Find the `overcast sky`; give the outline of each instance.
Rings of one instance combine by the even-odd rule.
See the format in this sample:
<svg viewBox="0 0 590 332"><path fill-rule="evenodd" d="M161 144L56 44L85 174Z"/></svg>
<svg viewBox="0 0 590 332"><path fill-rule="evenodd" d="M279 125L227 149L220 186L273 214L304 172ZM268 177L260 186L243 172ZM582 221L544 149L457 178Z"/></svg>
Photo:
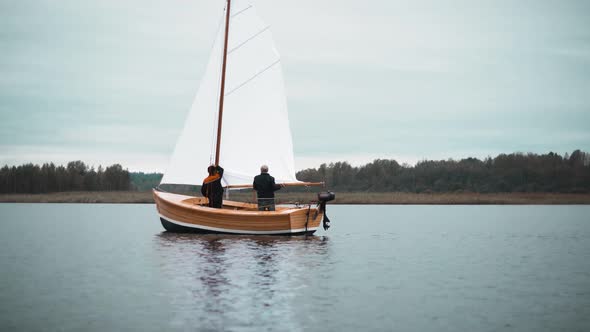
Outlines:
<svg viewBox="0 0 590 332"><path fill-rule="evenodd" d="M590 1L501 0L417 1L375 0L364 1L332 0L300 0L296 1L254 0L261 17L269 24L282 57L297 169L319 166L320 162L348 161L356 165L381 157L412 163L418 160L492 156L509 152L566 153L575 149L590 150ZM164 171L201 78L224 7L224 0L191 1L187 0L59 0L0 0L0 165L52 161L60 163L79 159L93 165L119 163L131 170Z"/></svg>

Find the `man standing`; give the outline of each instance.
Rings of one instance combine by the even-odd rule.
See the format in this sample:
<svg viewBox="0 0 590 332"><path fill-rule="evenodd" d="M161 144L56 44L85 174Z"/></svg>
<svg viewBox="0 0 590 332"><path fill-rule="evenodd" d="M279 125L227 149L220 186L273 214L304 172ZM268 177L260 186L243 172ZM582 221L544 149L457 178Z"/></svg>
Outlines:
<svg viewBox="0 0 590 332"><path fill-rule="evenodd" d="M202 185L201 190L202 195L208 198L209 202L208 206L215 208L222 208L223 192L223 188L221 183L221 179L224 171L222 167L212 165L208 167L208 172L209 176L205 178Z"/></svg>
<svg viewBox="0 0 590 332"><path fill-rule="evenodd" d="M262 165L260 169L262 173L254 178L253 187L255 191L256 189L258 200L258 211L275 211L274 191L281 189L281 185L275 184L275 179L268 174L268 165Z"/></svg>

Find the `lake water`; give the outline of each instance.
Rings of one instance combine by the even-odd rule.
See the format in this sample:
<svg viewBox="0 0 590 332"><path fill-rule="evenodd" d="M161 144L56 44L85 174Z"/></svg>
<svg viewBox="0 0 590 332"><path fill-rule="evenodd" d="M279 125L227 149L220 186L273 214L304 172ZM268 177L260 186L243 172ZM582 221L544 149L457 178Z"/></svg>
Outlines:
<svg viewBox="0 0 590 332"><path fill-rule="evenodd" d="M0 240L0 330L33 331L115 331L128 330L151 331L235 331L590 331L590 206L328 206L333 228L307 237L180 235L163 232L153 205L19 204L0 204L1 225Z"/></svg>

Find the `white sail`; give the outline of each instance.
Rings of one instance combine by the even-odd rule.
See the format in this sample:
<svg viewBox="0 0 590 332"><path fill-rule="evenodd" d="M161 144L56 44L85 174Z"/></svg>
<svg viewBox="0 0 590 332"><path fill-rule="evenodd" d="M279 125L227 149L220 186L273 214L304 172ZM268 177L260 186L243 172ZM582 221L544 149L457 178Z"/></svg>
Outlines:
<svg viewBox="0 0 590 332"><path fill-rule="evenodd" d="M291 134L289 124L280 57L274 46L270 29L257 15L252 4L244 0L234 0L231 5L224 105L223 113L220 158L220 165L225 169L223 185L251 184L261 165L266 164L270 169L269 173L275 177L277 183L286 182L296 182ZM220 79L224 32L223 26L219 32L204 76L167 170L161 183L178 184L201 184L202 179L207 176L207 169L214 161Z"/></svg>

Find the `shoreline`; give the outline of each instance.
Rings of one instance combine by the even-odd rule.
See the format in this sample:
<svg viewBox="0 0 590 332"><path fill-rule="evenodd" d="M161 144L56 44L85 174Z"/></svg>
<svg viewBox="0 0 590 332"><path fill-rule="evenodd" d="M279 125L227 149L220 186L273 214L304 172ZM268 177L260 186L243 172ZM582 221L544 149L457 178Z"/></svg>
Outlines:
<svg viewBox="0 0 590 332"><path fill-rule="evenodd" d="M336 192L336 199L328 204L367 205L590 205L590 194L550 193L492 193L488 194L474 193L410 193L396 192L376 193L354 192ZM143 192L129 191L121 192L64 192L44 194L0 194L0 203L81 203L100 204L104 203L115 204L154 204L151 191ZM316 193L277 193L277 204L300 203L307 203L316 199ZM232 193L229 199L233 200L253 202L254 197L252 192L248 193Z"/></svg>

